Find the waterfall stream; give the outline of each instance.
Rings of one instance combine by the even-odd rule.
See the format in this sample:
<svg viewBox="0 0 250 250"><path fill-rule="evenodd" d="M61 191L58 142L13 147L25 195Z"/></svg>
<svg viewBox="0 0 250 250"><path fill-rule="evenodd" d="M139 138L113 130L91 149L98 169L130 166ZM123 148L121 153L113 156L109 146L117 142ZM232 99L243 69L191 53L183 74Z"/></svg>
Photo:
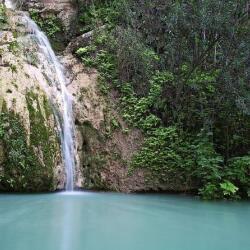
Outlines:
<svg viewBox="0 0 250 250"><path fill-rule="evenodd" d="M58 122L61 140L61 144L62 154L64 162L66 174L66 183L65 187L66 191L73 191L74 187L74 174L75 164L74 153L75 149L74 140L74 128L72 106L72 98L71 94L67 91L67 79L65 76L64 67L59 61L53 50L51 45L47 37L40 29L34 21L24 12L20 12L21 14L21 21L26 27L29 38L31 38L37 49L37 53L39 54L39 60L40 68L45 69L46 76L50 81L42 84L42 86L45 91L46 92L55 112L54 113ZM13 1L9 0L5 0L5 4L7 8L14 9L15 5Z"/></svg>

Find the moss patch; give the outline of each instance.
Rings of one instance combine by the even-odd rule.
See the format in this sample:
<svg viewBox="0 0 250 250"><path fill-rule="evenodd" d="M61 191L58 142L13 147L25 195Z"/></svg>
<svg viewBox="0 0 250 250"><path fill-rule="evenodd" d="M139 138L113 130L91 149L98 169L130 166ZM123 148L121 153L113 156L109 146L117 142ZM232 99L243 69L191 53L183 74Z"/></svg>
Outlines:
<svg viewBox="0 0 250 250"><path fill-rule="evenodd" d="M97 130L93 128L91 124L85 121L79 128L82 135L83 140L82 151L82 156L83 162L82 169L83 175L85 179L84 187L88 189L101 190L107 190L108 186L101 177L101 171L105 168L106 164L106 155L104 151L101 146L104 141L104 139Z"/></svg>
<svg viewBox="0 0 250 250"><path fill-rule="evenodd" d="M0 176L0 188L5 191L26 192L36 192L52 190L53 188L53 173L50 168L43 166L38 158L35 153L33 148L27 144L26 136L26 132L21 122L19 116L11 112L1 112L1 118L0 122L3 129L2 135L0 139L1 143L4 147L4 159L3 163L4 169L3 173Z"/></svg>
<svg viewBox="0 0 250 250"><path fill-rule="evenodd" d="M50 107L46 97L43 97L43 110L42 108L37 95L32 92L27 92L26 99L29 112L30 124L31 133L30 136L30 142L32 146L38 149L42 149L43 160L43 164L48 168L52 170L54 165L54 159L56 155L56 139L54 135L54 130L53 130L47 126L46 121L52 113L52 111Z"/></svg>
<svg viewBox="0 0 250 250"><path fill-rule="evenodd" d="M44 107L44 112L38 100L38 96L31 92L26 96L30 119L30 143L27 139L27 132L24 127L20 116L11 111L7 110L6 105L3 101L0 117L0 131L1 159L1 164L2 170L0 173L0 189L4 191L25 192L35 192L50 191L54 190L54 174L53 169L55 165L55 160L58 152L57 137L53 135L54 131L46 126L46 120L51 112L48 102L44 100L42 104Z"/></svg>

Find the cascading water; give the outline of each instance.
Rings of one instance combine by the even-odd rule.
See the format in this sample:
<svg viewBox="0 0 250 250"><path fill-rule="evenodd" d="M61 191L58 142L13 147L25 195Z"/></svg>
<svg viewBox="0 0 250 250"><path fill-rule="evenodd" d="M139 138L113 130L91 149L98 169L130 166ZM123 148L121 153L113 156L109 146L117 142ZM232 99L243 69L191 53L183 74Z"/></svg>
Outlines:
<svg viewBox="0 0 250 250"><path fill-rule="evenodd" d="M61 145L66 174L66 183L65 187L66 191L73 191L74 187L74 170L75 166L74 153L75 149L74 144L74 131L72 105L72 97L67 89L67 81L64 73L64 69L62 65L59 61L54 52L47 37L39 28L34 21L23 12L21 12L21 21L25 26L27 30L28 34L32 39L36 46L38 50L40 67L46 70L46 76L50 81L50 85L48 82L42 84L45 91L46 91L55 111L55 115L57 119L60 129L59 128L61 139ZM15 8L15 2L7 0L5 2L6 7L11 9ZM57 112L59 105L61 112Z"/></svg>
<svg viewBox="0 0 250 250"><path fill-rule="evenodd" d="M13 9L14 7L14 3L13 5L12 1L8 0L5 0L5 6L10 9Z"/></svg>

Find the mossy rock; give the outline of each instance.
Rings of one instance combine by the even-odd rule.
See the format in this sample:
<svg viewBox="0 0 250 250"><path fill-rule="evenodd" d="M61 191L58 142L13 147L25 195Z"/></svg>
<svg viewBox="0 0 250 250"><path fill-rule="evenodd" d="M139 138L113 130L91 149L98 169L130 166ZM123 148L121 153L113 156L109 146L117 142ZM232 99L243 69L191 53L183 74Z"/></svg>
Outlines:
<svg viewBox="0 0 250 250"><path fill-rule="evenodd" d="M83 142L81 154L82 159L82 163L81 170L85 179L83 187L87 189L98 190L109 190L108 186L105 182L101 177L101 171L105 168L106 164L106 156L104 151L102 148L105 138L88 122L86 122L78 127L81 133Z"/></svg>
<svg viewBox="0 0 250 250"><path fill-rule="evenodd" d="M54 129L50 128L47 124L49 117L52 113L46 98L43 99L44 103L41 105L37 95L31 92L29 92L26 97L29 112L30 126L30 135L24 127L22 117L12 111L7 110L6 105L3 105L2 111L0 115L0 145L2 145L0 149L2 172L0 168L0 190L4 191L25 192L36 192L51 191L55 190L54 179L54 169L58 152L58 138L54 134Z"/></svg>

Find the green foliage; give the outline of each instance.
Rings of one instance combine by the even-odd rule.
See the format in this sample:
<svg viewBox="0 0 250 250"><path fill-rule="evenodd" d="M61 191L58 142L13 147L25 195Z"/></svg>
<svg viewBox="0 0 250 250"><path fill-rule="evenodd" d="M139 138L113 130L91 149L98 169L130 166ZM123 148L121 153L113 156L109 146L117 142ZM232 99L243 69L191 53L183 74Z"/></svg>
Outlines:
<svg viewBox="0 0 250 250"><path fill-rule="evenodd" d="M199 193L202 197L202 198L206 200L217 199L221 199L221 194L219 193L219 189L217 185L212 183L207 183L207 184L203 186L203 187L199 189Z"/></svg>
<svg viewBox="0 0 250 250"><path fill-rule="evenodd" d="M120 90L123 95L121 98L121 104L123 108L123 116L128 122L137 127L143 129L146 133L162 124L161 119L154 114L151 113L151 110L154 109L155 105L160 97L162 92L163 85L169 83L173 78L172 74L168 72L156 72L152 77L150 81L150 85L148 95L144 97L137 97L134 92L131 84L128 83L121 86Z"/></svg>
<svg viewBox="0 0 250 250"><path fill-rule="evenodd" d="M56 35L58 35L58 33L63 31L63 29L62 25L60 21L55 15L51 15L44 18L41 17L39 12L35 10L31 10L30 13L31 18L36 22L43 31L47 34L49 38L56 38Z"/></svg>
<svg viewBox="0 0 250 250"><path fill-rule="evenodd" d="M4 124L0 123L0 139L3 139L4 134L4 130L3 125Z"/></svg>
<svg viewBox="0 0 250 250"><path fill-rule="evenodd" d="M0 29L2 25L6 23L7 23L6 9L4 5L2 4L0 4Z"/></svg>
<svg viewBox="0 0 250 250"><path fill-rule="evenodd" d="M9 51L16 55L19 50L19 45L17 41L15 41L17 40L10 42L8 46Z"/></svg>
<svg viewBox="0 0 250 250"><path fill-rule="evenodd" d="M11 74L16 73L17 73L17 65L13 64L10 64L9 66L9 70L13 73Z"/></svg>
<svg viewBox="0 0 250 250"><path fill-rule="evenodd" d="M102 141L103 139L99 133L90 123L86 122L79 126L79 129L83 137L83 147L82 152L83 166L82 170L85 177L84 184L85 188L99 190L97 189L104 190L109 190L109 188L106 184L105 180L101 177L100 170L104 168L106 164L107 158L105 153L100 146L100 150L98 152L94 152L93 153L91 144L93 144L97 145L99 141Z"/></svg>
<svg viewBox="0 0 250 250"><path fill-rule="evenodd" d="M162 183L181 182L188 186L196 188L204 199L234 199L247 197L250 193L249 173L250 123L250 90L248 85L249 79L249 55L244 52L250 50L249 44L250 35L246 1L217 1L213 0L185 1L165 1L125 0L123 1L105 1L104 5L97 1L87 7L87 13L82 20L83 30L88 31L104 24L108 27L95 31L95 38L89 46L79 49L76 53L82 60L85 65L97 68L100 74L100 82L104 93L108 94L110 88L114 88L120 93L120 106L124 119L132 126L142 129L145 136L145 142L141 149L135 156L132 162L132 168L146 168L155 180ZM101 13L106 13L106 17L115 13L115 18L106 20Z"/></svg>
<svg viewBox="0 0 250 250"><path fill-rule="evenodd" d="M32 9L29 12L31 17L37 24L41 29L41 30L45 32L49 39L54 50L57 51L63 51L65 48L67 44L67 39L68 33L66 36L65 31L65 30L61 20L54 14L50 14L43 16L39 11ZM35 58L29 58L32 60ZM31 61L32 64L35 61Z"/></svg>
<svg viewBox="0 0 250 250"><path fill-rule="evenodd" d="M113 117L110 122L111 124L111 128L115 130L115 129L120 128L120 125L118 121Z"/></svg>
<svg viewBox="0 0 250 250"><path fill-rule="evenodd" d="M199 190L201 192L199 192L203 199L209 200L214 199L231 199L236 200L234 199L239 199L239 197L237 194L239 188L237 187L231 182L227 180L223 181L225 182L219 183L210 183L212 182L207 183L204 187Z"/></svg>
<svg viewBox="0 0 250 250"><path fill-rule="evenodd" d="M97 49L93 46L86 46L88 47L79 48L76 52L77 55L81 57L88 56L96 50Z"/></svg>
<svg viewBox="0 0 250 250"><path fill-rule="evenodd" d="M225 196L229 196L237 194L235 193L240 189L234 185L234 184L229 181L226 181L220 184L220 188L222 189L224 197Z"/></svg>
<svg viewBox="0 0 250 250"><path fill-rule="evenodd" d="M194 163L191 156L191 152L190 147L185 141L181 139L176 128L174 127L169 127L167 128L159 128L152 132L151 135L146 138L143 146L141 150L134 157L132 164L132 168L141 168L141 167L149 169L153 173L152 177L157 179L161 182L178 182L178 180L182 180L184 186L189 181L193 171L190 171ZM176 176L173 180L173 176Z"/></svg>
<svg viewBox="0 0 250 250"><path fill-rule="evenodd" d="M4 173L0 180L0 185L3 190L11 191L40 191L47 190L52 187L52 178L48 177L48 174L42 165L37 157L34 153L33 148L27 144L26 132L23 126L20 122L20 118L13 113L6 112L2 112L0 117L0 121L1 127L4 130L0 139L4 146L5 154L5 159L3 163L4 167Z"/></svg>
<svg viewBox="0 0 250 250"><path fill-rule="evenodd" d="M159 62L159 58L152 48L149 47L141 42L141 38L137 36L134 30L128 29L124 29L117 27L114 31L114 41L112 41L112 47L115 46L115 51L117 59L117 69L119 73L119 77L120 81L125 82L129 82L133 83L133 87L137 93L142 94L147 93L149 80L156 69Z"/></svg>
<svg viewBox="0 0 250 250"><path fill-rule="evenodd" d="M54 131L47 127L45 119L48 119L50 114L52 114L51 108L45 96L41 107L37 94L36 96L33 92L29 92L26 96L27 103L29 112L29 116L31 123L31 128L30 140L32 145L38 148L43 148L43 161L47 168L51 170L53 169L56 150L55 141L51 138L57 138L53 135ZM45 115L43 114L42 107L45 108Z"/></svg>
<svg viewBox="0 0 250 250"><path fill-rule="evenodd" d="M1 190L23 192L37 192L53 190L54 188L53 178L54 174L53 167L57 152L56 144L58 139L53 135L53 131L46 127L45 120L45 116L48 120L51 110L45 98L43 104L44 111L41 110L41 106L35 94L30 93L26 96L30 118L30 136L22 124L20 116L7 109L5 104L3 105L3 109L0 115L0 143L3 147L3 163L4 171L0 178L0 184ZM34 109L34 102L36 102L37 109Z"/></svg>
<svg viewBox="0 0 250 250"><path fill-rule="evenodd" d="M87 47L82 47L76 50L78 51L75 52L77 56L81 59L85 66L89 67L93 67L96 66L96 63L94 59L92 58L91 57L94 52L95 52L96 48L95 46L85 46Z"/></svg>
<svg viewBox="0 0 250 250"><path fill-rule="evenodd" d="M215 190L221 181L222 175L222 169L223 159L215 151L213 145L206 137L198 136L194 138L184 134L182 131L178 131L177 127L160 127L153 130L147 137L141 150L134 156L132 163L132 168L146 168L150 170L154 178L161 182L181 181L184 186L188 186L192 183L196 183L198 185L205 186L205 188L200 189L200 194L207 199L215 198L211 190Z"/></svg>
<svg viewBox="0 0 250 250"><path fill-rule="evenodd" d="M207 135L206 136L202 133L198 134L193 143L192 148L193 153L194 151L194 156L196 167L195 176L204 184L212 182L212 183L216 183L220 182L222 177L221 175L223 163L223 158L215 151L214 146L209 140Z"/></svg>
<svg viewBox="0 0 250 250"><path fill-rule="evenodd" d="M240 188L240 193L241 191L242 196L246 196L250 197L250 156L248 155L241 157L236 157L229 160L228 166L226 169L226 174L225 174L227 178L228 179L233 182L237 184Z"/></svg>
<svg viewBox="0 0 250 250"><path fill-rule="evenodd" d="M83 32L87 32L93 30L97 27L104 25L113 26L119 14L118 9L117 11L117 6L119 3L119 1L105 0L107 1L95 0L93 2L92 0L90 5L85 4L82 8L81 6L79 19L81 27L80 31Z"/></svg>

